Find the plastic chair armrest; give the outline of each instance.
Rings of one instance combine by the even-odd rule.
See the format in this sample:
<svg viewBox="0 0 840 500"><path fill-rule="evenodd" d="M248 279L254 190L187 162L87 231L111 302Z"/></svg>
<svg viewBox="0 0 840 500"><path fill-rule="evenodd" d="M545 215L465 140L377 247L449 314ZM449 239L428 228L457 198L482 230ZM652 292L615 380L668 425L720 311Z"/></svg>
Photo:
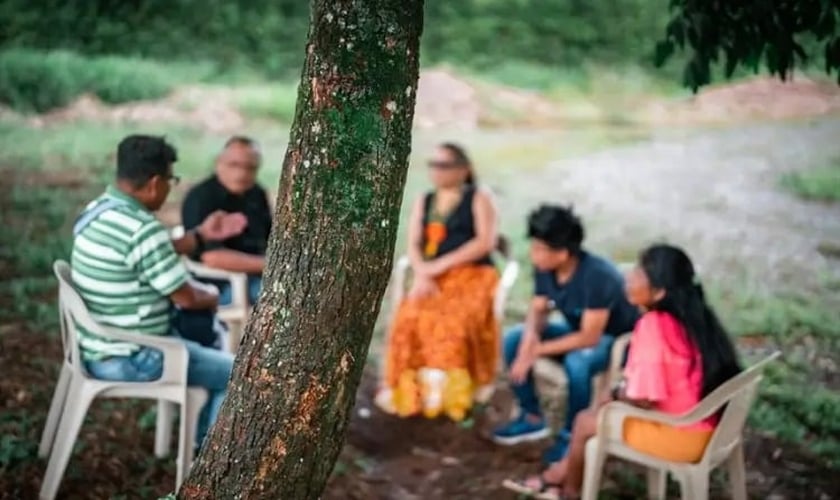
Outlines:
<svg viewBox="0 0 840 500"><path fill-rule="evenodd" d="M248 303L248 285L246 273L229 271L212 268L185 258L184 261L187 269L199 279L204 279L226 281L231 284L232 300L230 304L222 307L247 307Z"/></svg>

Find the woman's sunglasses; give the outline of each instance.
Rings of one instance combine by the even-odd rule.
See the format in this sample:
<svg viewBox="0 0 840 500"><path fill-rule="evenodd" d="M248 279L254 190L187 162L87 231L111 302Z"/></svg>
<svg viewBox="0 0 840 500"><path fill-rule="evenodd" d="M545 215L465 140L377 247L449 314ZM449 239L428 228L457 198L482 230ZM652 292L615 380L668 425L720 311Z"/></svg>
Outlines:
<svg viewBox="0 0 840 500"><path fill-rule="evenodd" d="M460 168L462 165L459 163L453 162L449 162L430 160L427 164L429 168L448 170L453 169Z"/></svg>

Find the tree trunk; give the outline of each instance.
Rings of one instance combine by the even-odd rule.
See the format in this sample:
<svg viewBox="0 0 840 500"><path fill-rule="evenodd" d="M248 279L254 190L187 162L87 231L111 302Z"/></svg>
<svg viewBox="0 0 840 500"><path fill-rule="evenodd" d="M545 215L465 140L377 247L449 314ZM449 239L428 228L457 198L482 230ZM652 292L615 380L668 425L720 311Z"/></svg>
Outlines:
<svg viewBox="0 0 840 500"><path fill-rule="evenodd" d="M423 0L312 0L311 24L294 123L283 166L261 298L244 335L222 411L178 496L193 499L262 498L299 500L318 498L338 457L390 271L411 142L411 130L418 74L418 53L423 11Z"/></svg>

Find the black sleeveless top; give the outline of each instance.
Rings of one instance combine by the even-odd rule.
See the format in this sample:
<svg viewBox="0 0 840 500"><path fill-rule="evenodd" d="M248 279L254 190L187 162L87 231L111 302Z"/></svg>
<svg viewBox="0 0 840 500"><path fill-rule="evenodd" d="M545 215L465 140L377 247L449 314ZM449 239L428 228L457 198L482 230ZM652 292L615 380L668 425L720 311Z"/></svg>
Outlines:
<svg viewBox="0 0 840 500"><path fill-rule="evenodd" d="M437 221L445 224L446 236L437 246L436 252L432 256L426 255L427 258L435 258L455 250L475 237L475 231L474 218L472 210L473 202L476 190L474 186L466 186L464 190L461 201L445 220L439 219ZM430 192L425 195L423 210L423 248L428 244L426 230L430 222L436 221L432 215L434 192ZM494 265L489 255L475 261L476 265Z"/></svg>

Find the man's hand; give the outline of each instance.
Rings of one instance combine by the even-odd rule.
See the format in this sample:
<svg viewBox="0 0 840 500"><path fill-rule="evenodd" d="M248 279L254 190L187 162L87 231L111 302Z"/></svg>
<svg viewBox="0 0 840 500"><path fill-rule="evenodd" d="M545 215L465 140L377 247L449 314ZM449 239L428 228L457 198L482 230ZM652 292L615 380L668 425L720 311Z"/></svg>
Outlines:
<svg viewBox="0 0 840 500"><path fill-rule="evenodd" d="M509 373L509 377L512 382L517 385L524 383L535 362L537 357L528 353L519 353L512 364Z"/></svg>
<svg viewBox="0 0 840 500"><path fill-rule="evenodd" d="M195 279L190 279L169 296L174 304L184 309L191 310L216 310L218 306L218 290L214 287L204 284L198 283Z"/></svg>
<svg viewBox="0 0 840 500"><path fill-rule="evenodd" d="M197 230L203 239L209 241L222 241L241 234L247 225L247 219L245 215L241 213L229 213L220 210L212 213L206 217Z"/></svg>
<svg viewBox="0 0 840 500"><path fill-rule="evenodd" d="M416 300L431 296L438 292L438 287L434 281L422 275L417 275L414 280L411 288L408 294L408 298L411 300Z"/></svg>
<svg viewBox="0 0 840 500"><path fill-rule="evenodd" d="M208 309L217 310L218 306L219 289L214 285L207 283L201 282L194 278L190 278L188 282L192 288L198 291L203 296L210 296L215 297L215 304L213 307L209 307ZM209 297L206 301L210 301Z"/></svg>

